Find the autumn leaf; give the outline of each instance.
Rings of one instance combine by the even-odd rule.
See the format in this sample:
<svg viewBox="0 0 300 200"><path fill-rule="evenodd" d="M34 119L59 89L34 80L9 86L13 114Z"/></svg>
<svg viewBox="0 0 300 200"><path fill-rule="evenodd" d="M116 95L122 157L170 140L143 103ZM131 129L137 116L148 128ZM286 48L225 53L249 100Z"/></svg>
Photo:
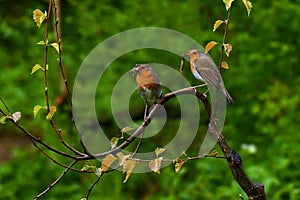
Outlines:
<svg viewBox="0 0 300 200"><path fill-rule="evenodd" d="M35 119L37 115L41 108L43 108L43 107L39 105L35 105L37 106L34 106L33 113L34 113L34 117Z"/></svg>
<svg viewBox="0 0 300 200"><path fill-rule="evenodd" d="M210 41L209 44L208 42L205 48L205 53L207 54L217 43L218 45L218 43L214 41Z"/></svg>
<svg viewBox="0 0 300 200"><path fill-rule="evenodd" d="M53 48L54 46L54 48L57 52L58 54L59 52L59 48L58 43L52 43L50 44Z"/></svg>
<svg viewBox="0 0 300 200"><path fill-rule="evenodd" d="M40 10L39 9L35 9L33 12L33 19L36 23L38 28L40 28L41 25L46 18L47 14L46 12L44 13Z"/></svg>
<svg viewBox="0 0 300 200"><path fill-rule="evenodd" d="M12 114L12 118L14 122L20 121L19 120L21 117L21 112L16 112Z"/></svg>
<svg viewBox="0 0 300 200"><path fill-rule="evenodd" d="M252 7L252 3L248 0L243 0L243 2L247 10L248 14L248 16L249 16L253 6Z"/></svg>
<svg viewBox="0 0 300 200"><path fill-rule="evenodd" d="M221 66L221 67L225 69L229 69L229 66L226 61L222 61Z"/></svg>
<svg viewBox="0 0 300 200"><path fill-rule="evenodd" d="M152 159L149 163L149 168L154 172L160 174L160 171L161 163L163 159L163 157L158 157L160 158L157 158L153 160Z"/></svg>
<svg viewBox="0 0 300 200"><path fill-rule="evenodd" d="M224 3L227 11L228 11L232 4L234 0L223 0Z"/></svg>
<svg viewBox="0 0 300 200"><path fill-rule="evenodd" d="M232 45L230 44L223 44L226 56L229 57L229 55L232 50Z"/></svg>
<svg viewBox="0 0 300 200"><path fill-rule="evenodd" d="M180 170L182 166L185 162L185 161L178 159L176 161L175 167L175 171L177 174Z"/></svg>
<svg viewBox="0 0 300 200"><path fill-rule="evenodd" d="M222 20L217 20L214 24L213 32L215 32L218 28L218 27L224 23L226 22Z"/></svg>
<svg viewBox="0 0 300 200"><path fill-rule="evenodd" d="M46 117L47 120L51 120L57 109L56 106L51 106L49 110L49 112Z"/></svg>
<svg viewBox="0 0 300 200"><path fill-rule="evenodd" d="M31 73L31 75L34 73L38 70L42 68L39 64L37 64L33 66Z"/></svg>
<svg viewBox="0 0 300 200"><path fill-rule="evenodd" d="M167 149L158 147L155 149L155 153L157 157L158 156L163 153L163 152Z"/></svg>
<svg viewBox="0 0 300 200"><path fill-rule="evenodd" d="M124 161L123 169L123 173L126 173L126 176L124 181L122 182L125 183L127 181L131 174L136 164L136 161L134 160L128 159Z"/></svg>
<svg viewBox="0 0 300 200"><path fill-rule="evenodd" d="M101 165L102 171L103 172L104 172L108 170L113 162L117 159L116 157L111 154L108 154L104 159L102 162L102 167Z"/></svg>

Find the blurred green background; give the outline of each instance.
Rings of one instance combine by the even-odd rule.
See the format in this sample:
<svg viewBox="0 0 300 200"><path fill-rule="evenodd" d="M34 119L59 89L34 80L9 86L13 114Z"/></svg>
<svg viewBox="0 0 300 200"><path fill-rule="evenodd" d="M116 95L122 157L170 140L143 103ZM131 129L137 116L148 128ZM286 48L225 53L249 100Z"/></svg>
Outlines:
<svg viewBox="0 0 300 200"><path fill-rule="evenodd" d="M228 106L226 123L223 132L230 146L241 154L245 169L250 177L256 182L262 182L265 186L268 199L276 200L283 199L299 199L300 191L299 152L300 133L300 75L299 61L300 53L300 0L264 1L253 1L253 11L249 18L241 0L235 0L229 27L228 41L234 46L230 58L225 58L231 68L222 74L228 90L236 102ZM222 41L222 27L216 32L212 32L214 20L226 18L226 12L222 1L181 0L149 1L126 1L106 0L100 1L88 0L84 1L62 1L62 24L63 62L71 87L77 71L82 62L91 50L102 41L113 35L132 28L152 26L163 27L179 31L193 38L204 46L209 40ZM22 112L21 123L30 131L63 150L55 134L44 119L45 113L41 113L34 120L32 109L37 104L44 105L43 81L41 72L30 76L31 69L35 64L43 62L43 48L35 43L44 39L45 25L38 30L32 19L33 9L47 10L47 1L19 1L0 1L0 64L1 68L0 79L0 95L12 110ZM173 167L168 167L162 170L160 175L151 173L143 174L133 174L126 184L122 184L125 175L115 172L105 175L93 191L90 198L97 199L239 199L238 194L245 194L233 179L225 160L207 158L185 163L179 174L175 174ZM9 123L0 126L0 199L31 199L46 188L64 169L55 165L33 147L22 133ZM128 54L115 61L112 70L108 71L108 79L101 82L107 90L97 91L97 110L100 122L110 137L118 135L120 128L116 126L113 120L110 107L110 92L121 74L133 67L135 63L148 62L156 62L179 67L180 57L153 49ZM88 188L96 178L94 174L82 174L71 172L54 188L46 195L45 199L81 199L86 193ZM172 139L172 128L181 121L177 111L178 107L175 100L166 105L170 121L164 129L164 135L144 142L143 147L151 149ZM49 54L49 85L51 104L63 94L59 80L60 76L56 63L57 53L51 48ZM71 125L70 116L71 112L67 104L62 104L55 115L55 119L69 142L77 147L78 140ZM144 102L136 92L130 105L136 110L132 114L137 121L142 119ZM186 152L190 155L196 155L201 141L201 135ZM206 132L207 120L202 116L199 129L199 135ZM219 49L215 48L210 52L213 59L218 62ZM200 83L186 72L186 77L195 85ZM50 41L54 40L53 27L50 27ZM204 107L200 106L201 111L204 117ZM60 157L55 157L61 161L68 161Z"/></svg>

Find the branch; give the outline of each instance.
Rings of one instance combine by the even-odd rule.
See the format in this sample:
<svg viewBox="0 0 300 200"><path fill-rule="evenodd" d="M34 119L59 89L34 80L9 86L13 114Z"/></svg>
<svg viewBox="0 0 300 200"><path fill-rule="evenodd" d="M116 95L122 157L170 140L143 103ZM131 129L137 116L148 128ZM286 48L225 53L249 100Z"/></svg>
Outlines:
<svg viewBox="0 0 300 200"><path fill-rule="evenodd" d="M72 166L76 164L78 160L74 160L73 162L69 164L69 165L55 181L48 186L48 188L34 198L34 200L36 200L43 196L49 191L58 183L60 182L60 181L66 174L71 168Z"/></svg>

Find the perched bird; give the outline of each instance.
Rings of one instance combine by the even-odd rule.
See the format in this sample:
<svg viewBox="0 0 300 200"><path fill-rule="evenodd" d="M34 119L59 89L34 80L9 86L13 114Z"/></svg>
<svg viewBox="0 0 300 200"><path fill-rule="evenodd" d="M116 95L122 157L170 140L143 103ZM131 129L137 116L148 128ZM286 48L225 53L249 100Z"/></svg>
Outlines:
<svg viewBox="0 0 300 200"><path fill-rule="evenodd" d="M219 71L217 67L211 57L207 54L199 50L195 49L193 49L182 55L183 59L187 57L191 58L190 59L190 68L195 78L200 80L204 82L206 84L212 86L217 90L221 89L227 98L227 100L231 103L234 101L226 89L223 80ZM184 62L182 62L180 70L182 74Z"/></svg>
<svg viewBox="0 0 300 200"><path fill-rule="evenodd" d="M145 101L146 105L144 119L147 115L148 111L149 102L153 102L156 103L158 99L162 97L162 92L160 79L159 77L149 64L136 64L136 66L130 71L133 76L135 77L139 92Z"/></svg>

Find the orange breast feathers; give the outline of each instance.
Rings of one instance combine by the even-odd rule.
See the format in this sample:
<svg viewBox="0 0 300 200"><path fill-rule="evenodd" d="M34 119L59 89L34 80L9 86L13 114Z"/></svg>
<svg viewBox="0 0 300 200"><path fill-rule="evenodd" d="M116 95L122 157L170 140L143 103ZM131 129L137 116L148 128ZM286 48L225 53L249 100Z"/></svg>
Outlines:
<svg viewBox="0 0 300 200"><path fill-rule="evenodd" d="M151 73L151 71L147 70L143 70L137 75L136 80L137 84L139 88L143 88L143 86L147 86L150 89L152 89L151 86L155 87L158 84L160 84L160 81L158 77Z"/></svg>
<svg viewBox="0 0 300 200"><path fill-rule="evenodd" d="M190 67L193 74L195 74L194 69L195 71L195 62L201 57L200 54L197 54L195 55L191 53L190 56Z"/></svg>

